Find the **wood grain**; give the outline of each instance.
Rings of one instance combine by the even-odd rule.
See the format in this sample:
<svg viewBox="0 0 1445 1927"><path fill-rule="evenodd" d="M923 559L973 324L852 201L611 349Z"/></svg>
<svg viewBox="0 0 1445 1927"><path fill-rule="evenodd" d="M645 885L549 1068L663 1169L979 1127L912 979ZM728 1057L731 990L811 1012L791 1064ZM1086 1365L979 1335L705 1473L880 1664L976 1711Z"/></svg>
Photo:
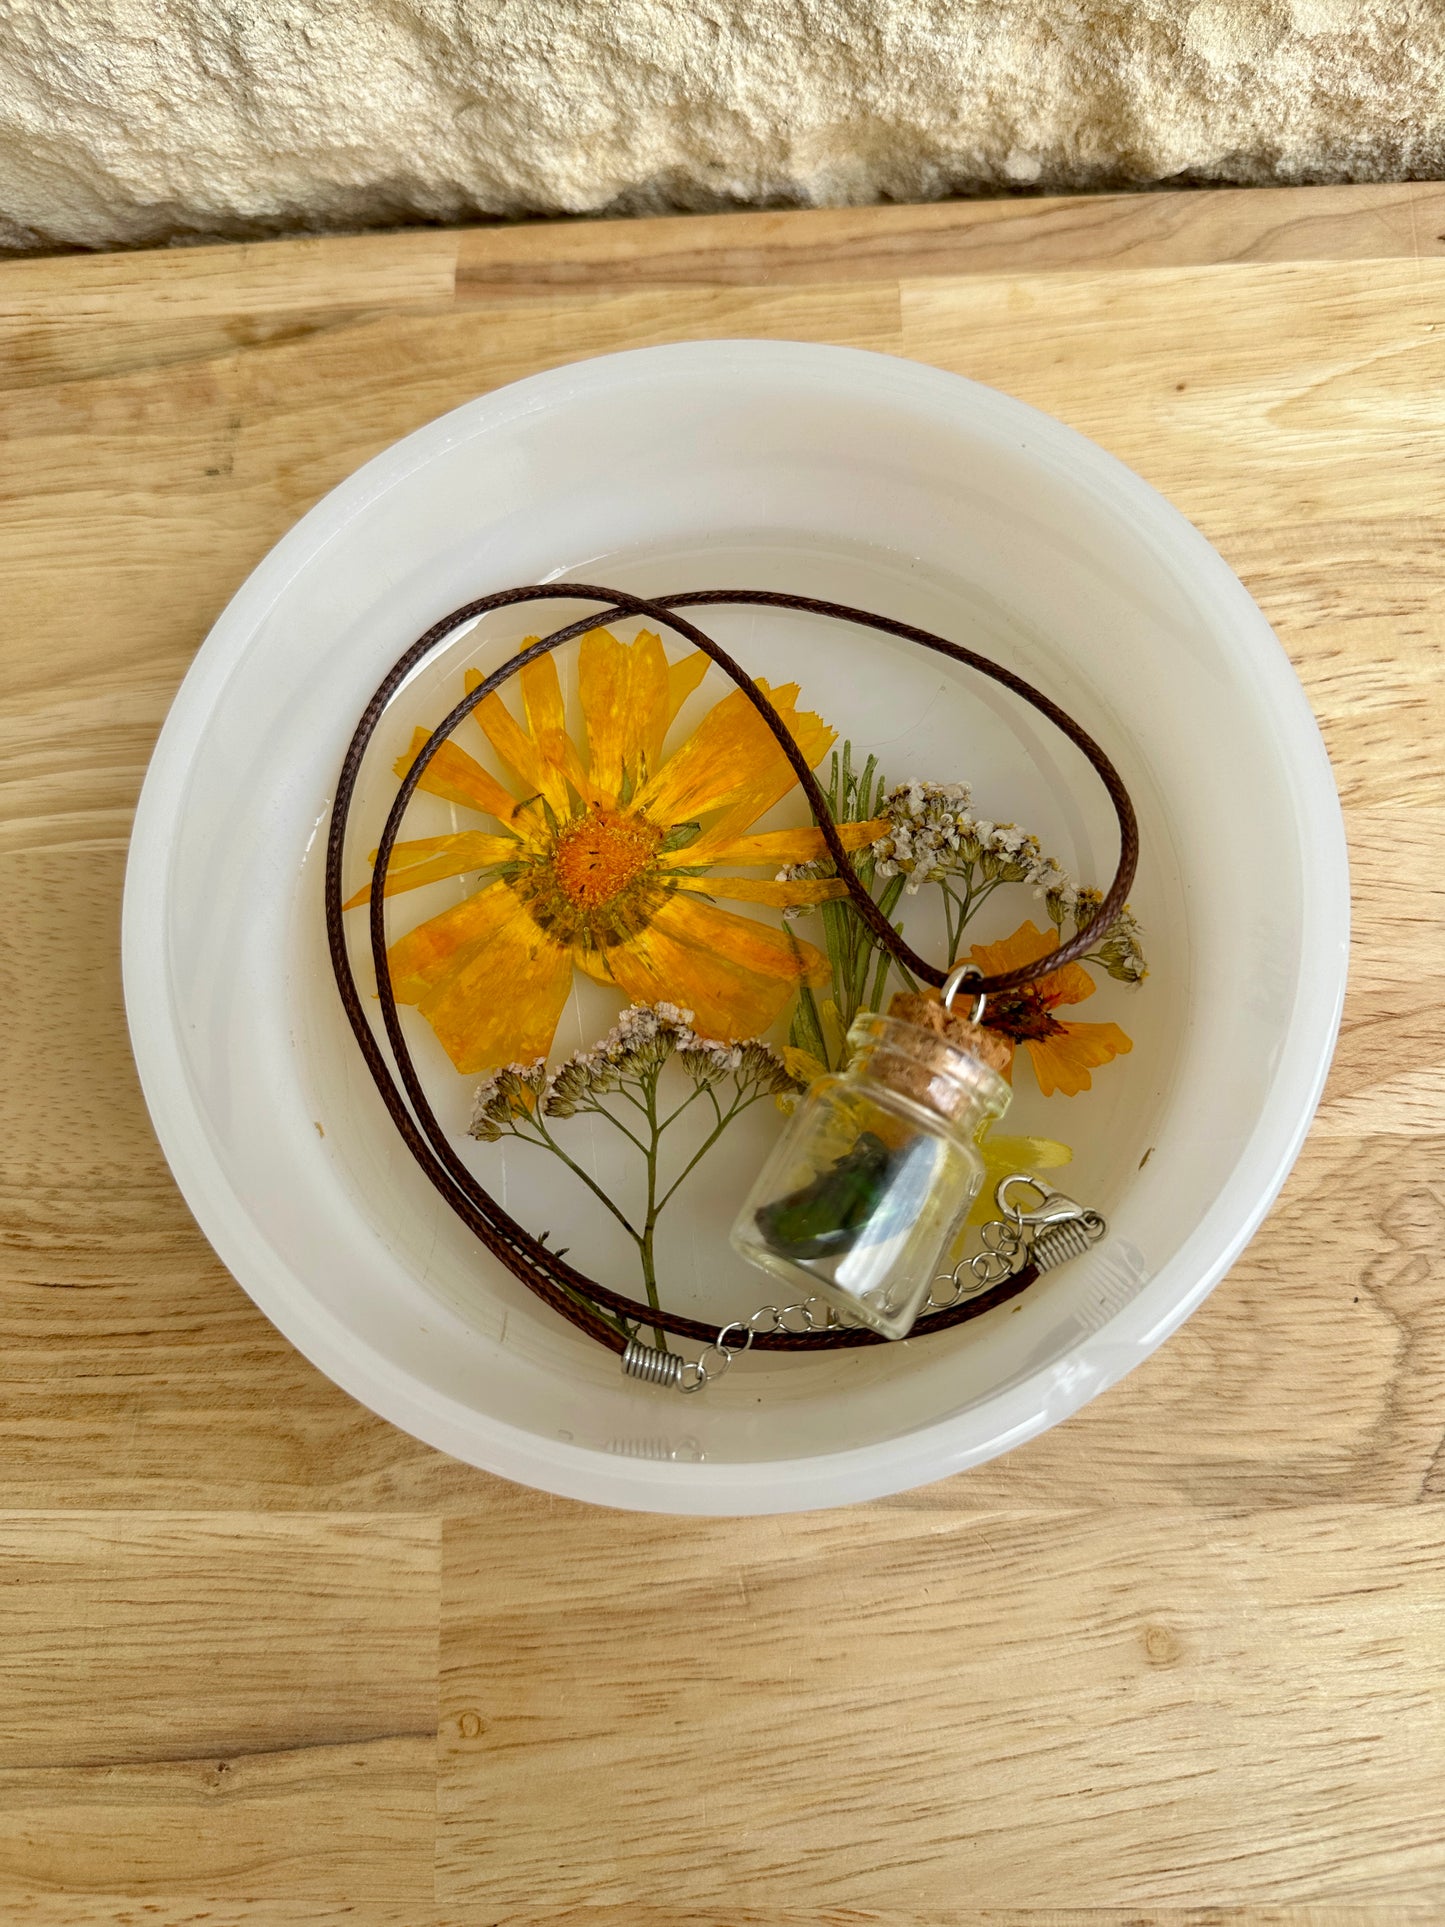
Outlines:
<svg viewBox="0 0 1445 1927"><path fill-rule="evenodd" d="M1440 1919L1445 1448L1445 432L1445 187L1158 195L424 233L9 264L0 269L0 1012L0 1917L41 1927L342 1922L368 1927L688 1927L1198 1927L1242 1920L1316 1927ZM1251 586L1297 665L1327 737L1347 813L1357 902L1353 978L1340 1050L1312 1137L1269 1223L1203 1310L1145 1366L1066 1425L964 1478L845 1514L729 1523L617 1518L503 1485L406 1439L321 1380L252 1308L199 1238L150 1135L127 1050L116 953L129 814L164 709L207 626L261 555L317 497L384 444L487 387L589 352L706 335L777 335L869 345L968 372L1050 410L1122 455L1193 517Z"/></svg>
<svg viewBox="0 0 1445 1927"><path fill-rule="evenodd" d="M160 1515L117 1510L0 1519L0 1580L7 1603L0 1666L0 1901L67 1893L243 1895L261 1885L271 1897L403 1901L429 1886L433 1859L439 1532L434 1519Z"/></svg>
<svg viewBox="0 0 1445 1927"><path fill-rule="evenodd" d="M548 1891L560 1916L595 1901L637 1906L649 1899L658 1842L688 1874L689 1904L758 1915L778 1888L794 1881L817 1903L888 1923L955 1920L972 1892L1048 1908L1067 1867L1071 1900L1093 1908L1290 1899L1425 1901L1439 1894L1445 1843L1401 1820L1399 1791L1410 1775L1445 1782L1445 1732L1435 1695L1445 1650L1445 1601L1434 1590L1445 1540L1441 1511L1311 1507L1253 1519L1153 1507L1122 1536L1115 1511L977 1511L963 1518L935 1505L878 1521L862 1561L853 1517L821 1513L775 1533L739 1535L730 1523L639 1522L624 1562L610 1556L616 1522L587 1514L574 1520L572 1565L556 1569L554 1520L515 1530L499 1570L485 1522L450 1525L445 1542L441 1799L443 1889L525 1916L529 1896ZM584 1763L589 1795L571 1810L568 1861L558 1865L548 1820L560 1782ZM505 1802L517 1834L499 1859L488 1818ZM514 1652L520 1662L499 1680L485 1655Z"/></svg>

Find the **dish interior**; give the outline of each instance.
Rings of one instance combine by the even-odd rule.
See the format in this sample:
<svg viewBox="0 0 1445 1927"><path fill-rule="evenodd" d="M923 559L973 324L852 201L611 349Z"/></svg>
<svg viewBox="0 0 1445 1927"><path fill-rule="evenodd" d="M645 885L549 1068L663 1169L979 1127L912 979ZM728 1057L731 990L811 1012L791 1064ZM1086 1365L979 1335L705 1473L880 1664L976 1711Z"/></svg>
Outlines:
<svg viewBox="0 0 1445 1927"><path fill-rule="evenodd" d="M240 1210L305 1303L303 1316L410 1382L412 1393L477 1414L479 1460L500 1424L536 1441L664 1462L738 1466L860 1451L990 1406L1009 1388L1030 1387L1018 1413L1071 1408L1116 1371L1109 1328L1169 1268L1186 1294L1229 1237L1211 1214L1262 1130L1280 1134L1273 1085L1302 981L1302 822L1278 739L1301 726L1267 632L1223 567L1139 517L1133 480L1078 465L1070 439L1029 433L1027 412L961 383L946 410L929 381L869 379L746 355L707 378L680 352L608 382L552 378L551 399L466 410L300 556L268 603L245 612L254 635L193 744L168 877L169 983L190 1093ZM396 1137L347 1030L327 961L320 894L329 796L354 720L392 660L443 611L492 588L564 575L650 594L733 586L786 589L866 606L957 638L1020 672L1076 715L1120 766L1143 826L1136 890L1152 975L1138 990L1105 979L1080 1018L1119 1021L1135 1043L1082 1097L1042 1099L1024 1070L1004 1130L1063 1138L1075 1161L1056 1181L1109 1219L1108 1238L1020 1299L943 1337L807 1359L752 1355L702 1397L682 1399L621 1379L616 1359L556 1317L488 1256L434 1192ZM803 699L894 780L967 778L980 813L1025 824L1078 880L1106 885L1118 854L1111 807L1080 755L1039 716L1001 689L913 646L800 614L719 608L697 618L754 674L801 684ZM663 1220L658 1263L668 1305L721 1323L773 1298L769 1281L730 1252L725 1231L780 1119L761 1105L738 1124ZM536 1149L462 1139L473 1083L453 1072L423 1021L405 1012L417 1065L474 1170L532 1231L549 1230L585 1271L631 1292L637 1277L621 1233ZM463 667L493 668L531 634L586 611L562 600L529 618L505 611L453 640L410 681L379 729L354 808L348 888L358 887L395 785L391 759L460 696ZM555 1055L596 1039L623 999L587 984L567 1004ZM997 940L1044 906L1019 887L996 896L969 934ZM419 798L407 834L484 826L433 798ZM455 882L394 900L396 932L464 892ZM714 670L673 729L670 744L729 686ZM570 1140L605 1183L617 1175L584 1123ZM370 981L364 910L351 914L357 972ZM942 933L915 911L908 933L927 952ZM761 827L807 820L795 792ZM471 723L457 740L488 760Z"/></svg>

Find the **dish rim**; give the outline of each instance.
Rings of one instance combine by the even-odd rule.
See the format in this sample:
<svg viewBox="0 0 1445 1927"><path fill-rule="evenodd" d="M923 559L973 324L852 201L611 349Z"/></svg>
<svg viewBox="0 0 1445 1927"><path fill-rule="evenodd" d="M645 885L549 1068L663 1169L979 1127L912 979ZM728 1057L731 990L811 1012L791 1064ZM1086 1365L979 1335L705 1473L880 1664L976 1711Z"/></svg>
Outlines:
<svg viewBox="0 0 1445 1927"><path fill-rule="evenodd" d="M1089 438L1020 400L955 373L867 350L772 339L671 343L567 363L471 399L381 451L317 502L257 564L213 624L175 696L152 755L138 803L126 871L122 920L122 975L133 1051L152 1122L180 1191L219 1257L272 1323L320 1370L377 1414L451 1456L527 1485L610 1507L694 1514L762 1514L854 1503L927 1484L1006 1452L1078 1410L1151 1354L1202 1303L1261 1225L1302 1147L1323 1089L1340 1021L1348 965L1349 877L1340 802L1318 725L1289 659L1253 598L1207 539L1151 485ZM660 365L712 381L766 371L866 388L872 405L893 395L956 416L961 406L1021 433L1029 449L1067 461L1082 488L1115 500L1190 578L1195 596L1218 604L1211 628L1226 622L1255 649L1258 698L1277 722L1275 736L1301 821L1308 820L1312 868L1301 901L1301 966L1275 1076L1242 1155L1208 1213L1130 1302L1076 1348L1093 1356L1089 1373L1062 1393L1046 1367L945 1419L881 1442L815 1457L682 1466L629 1459L526 1431L421 1385L312 1299L305 1281L276 1255L230 1187L222 1161L213 1154L178 1038L166 956L170 873L179 814L203 726L259 626L299 573L351 522L442 451L535 410L557 408L602 385L648 383ZM1265 1179L1245 1174L1262 1159L1270 1166Z"/></svg>

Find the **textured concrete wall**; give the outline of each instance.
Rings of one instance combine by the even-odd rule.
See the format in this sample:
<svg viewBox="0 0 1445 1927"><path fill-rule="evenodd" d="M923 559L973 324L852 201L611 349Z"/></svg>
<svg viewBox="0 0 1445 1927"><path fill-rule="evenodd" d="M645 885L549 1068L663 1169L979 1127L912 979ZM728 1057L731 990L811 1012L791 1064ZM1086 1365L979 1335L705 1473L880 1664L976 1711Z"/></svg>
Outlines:
<svg viewBox="0 0 1445 1927"><path fill-rule="evenodd" d="M1435 176L1445 172L1445 0L149 0L0 0L0 244L110 246L487 216L925 198L1023 184L1062 188L1186 179L1268 182Z"/></svg>

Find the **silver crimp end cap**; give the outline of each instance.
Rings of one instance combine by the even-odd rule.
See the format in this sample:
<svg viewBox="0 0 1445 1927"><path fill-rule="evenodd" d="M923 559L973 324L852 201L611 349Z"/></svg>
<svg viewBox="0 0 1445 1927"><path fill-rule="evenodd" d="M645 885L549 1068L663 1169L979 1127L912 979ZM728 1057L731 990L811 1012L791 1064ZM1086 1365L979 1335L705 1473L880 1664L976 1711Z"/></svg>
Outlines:
<svg viewBox="0 0 1445 1927"><path fill-rule="evenodd" d="M1041 1275L1087 1252L1107 1229L1104 1219L1095 1212L1081 1211L1078 1216L1049 1224L1035 1233L1028 1256Z"/></svg>
<svg viewBox="0 0 1445 1927"><path fill-rule="evenodd" d="M641 1341L634 1337L629 1340L621 1356L621 1367L623 1374L651 1384L677 1389L682 1383L684 1361L680 1355Z"/></svg>

